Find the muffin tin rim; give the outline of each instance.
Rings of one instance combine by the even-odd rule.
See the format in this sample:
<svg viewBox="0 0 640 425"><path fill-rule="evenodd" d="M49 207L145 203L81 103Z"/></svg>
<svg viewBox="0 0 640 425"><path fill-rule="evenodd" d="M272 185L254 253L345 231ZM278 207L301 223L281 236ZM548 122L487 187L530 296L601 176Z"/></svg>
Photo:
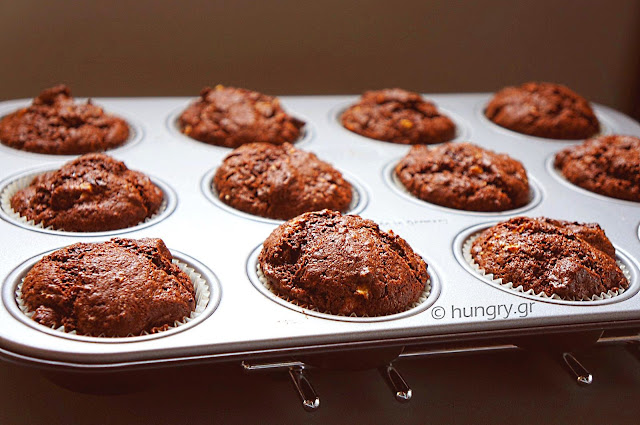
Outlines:
<svg viewBox="0 0 640 425"><path fill-rule="evenodd" d="M423 255L421 251L414 250L425 262L428 266L428 271L430 278L430 292L426 299L421 303L414 307L399 313L381 316L361 317L363 316L348 316L336 315L312 310L294 304L280 297L268 290L260 280L257 274L258 257L263 247L262 242L250 252L246 262L246 274L253 287L260 293L273 302L279 305L304 315L332 321L354 323L375 323L400 320L422 313L434 305L441 293L442 289L438 271L431 261Z"/></svg>
<svg viewBox="0 0 640 425"><path fill-rule="evenodd" d="M503 221L501 220L493 220L467 227L458 233L455 237L452 243L452 247L454 255L459 264L470 274L478 280L491 287L513 295L526 298L532 301L538 301L553 304L577 307L594 307L616 303L628 300L637 294L640 288L637 260L625 250L621 248L616 244L612 243L616 251L616 261L619 261L625 265L630 275L629 284L628 288L621 294L608 299L592 301L577 301L547 298L516 291L493 283L476 272L473 268L464 258L463 249L465 242L472 236Z"/></svg>
<svg viewBox="0 0 640 425"><path fill-rule="evenodd" d="M614 134L612 125L606 114L598 110L601 106L590 101L589 103L593 110L594 114L599 121L600 131L592 136L586 138L572 139L561 139L547 138L518 132L499 125L487 118L485 114L486 107L492 98L488 99L478 101L473 108L474 114L478 120L488 128L508 136L534 140L555 143L574 143L583 141L592 138Z"/></svg>
<svg viewBox="0 0 640 425"><path fill-rule="evenodd" d="M126 228L103 231L89 232L76 232L37 227L12 218L0 205L0 219L9 223L27 230L59 236L87 238L85 237L106 237L119 235L145 229L161 222L169 217L176 209L178 202L178 198L174 189L164 181L148 173L144 173L151 181L154 184L162 190L164 201L166 201L166 205L163 211L140 223ZM0 195L13 182L19 179L31 176L35 177L48 171L55 171L69 161L64 161L42 166L32 168L15 173L0 181Z"/></svg>
<svg viewBox="0 0 640 425"><path fill-rule="evenodd" d="M185 139L191 142L217 149L223 152L229 152L236 148L217 145L204 142L190 137L181 132L178 122L180 114L192 103L199 98L191 98L185 105L174 109L168 114L165 120L165 128L172 136L181 139ZM287 114L305 123L301 130L301 137L290 143L295 147L303 146L309 144L315 139L316 133L315 127L310 119L306 116L297 112L292 112L292 108L288 107L284 110Z"/></svg>
<svg viewBox="0 0 640 425"><path fill-rule="evenodd" d="M331 125L337 125L341 131L366 141L380 143L386 146L409 147L417 144L406 144L398 143L371 138L349 130L343 126L340 120L341 115L352 105L360 98L358 97L353 100L340 102L329 109L328 115L328 119ZM428 145L437 145L450 142L460 142L470 140L473 132L470 124L462 117L448 108L444 107L422 94L420 95L427 100L434 103L439 112L451 119L455 123L456 133L452 139L447 141L427 144Z"/></svg>
<svg viewBox="0 0 640 425"><path fill-rule="evenodd" d="M545 161L545 168L550 175L561 184L584 195L593 197L608 202L612 202L631 207L640 207L640 202L639 202L617 198L591 191L575 184L566 178L554 165L555 159L558 152L553 152Z"/></svg>
<svg viewBox="0 0 640 425"><path fill-rule="evenodd" d="M280 225L288 220L283 219L276 219L255 215L235 208L221 201L213 190L213 180L216 172L220 166L220 164L205 173L200 182L200 188L204 196L213 204L224 211L245 219L251 220L268 224ZM355 176L350 173L334 167L352 187L352 193L358 197L357 201L353 208L348 209L344 214L361 214L367 207L369 200L368 193L364 186Z"/></svg>
<svg viewBox="0 0 640 425"><path fill-rule="evenodd" d="M134 118L128 113L117 107L108 106L108 108L96 102L107 114L113 115L124 120L128 125L130 132L129 136L123 144L114 148L86 153L94 153L117 154L139 145L146 136L144 125ZM11 147L0 142L0 150L6 152L23 157L32 159L69 160L83 154L59 154L32 152ZM18 101L0 102L0 120L9 114L30 105L33 99L22 99ZM92 98L73 98L77 102L84 102ZM109 98L99 98L100 100Z"/></svg>
<svg viewBox="0 0 640 425"><path fill-rule="evenodd" d="M395 158L383 167L383 179L392 191L403 198L424 207L432 208L449 213L466 215L477 217L494 217L518 215L522 213L533 209L540 205L545 197L545 192L543 187L537 179L527 171L527 175L531 197L530 201L526 204L518 208L502 211L488 212L457 209L440 205L426 201L416 197L407 190L397 177L394 171L397 164L404 156Z"/></svg>
<svg viewBox="0 0 640 425"><path fill-rule="evenodd" d="M35 321L25 315L18 306L15 295L18 285L35 264L45 256L70 245L65 245L36 255L24 261L11 271L2 282L2 300L5 308L18 322L40 332L56 337L79 342L92 343L104 343L113 344L142 342L170 336L187 330L201 323L211 316L220 304L222 293L222 288L216 275L205 265L192 257L177 250L169 249L173 257L192 268L204 278L210 293L209 301L201 314L188 322L172 328L152 334L122 337L101 337L73 334L50 328Z"/></svg>

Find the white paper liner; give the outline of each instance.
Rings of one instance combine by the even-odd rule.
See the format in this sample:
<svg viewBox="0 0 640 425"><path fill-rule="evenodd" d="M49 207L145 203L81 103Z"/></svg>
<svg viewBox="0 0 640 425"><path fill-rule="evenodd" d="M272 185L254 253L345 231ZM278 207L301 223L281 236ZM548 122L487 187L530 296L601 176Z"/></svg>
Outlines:
<svg viewBox="0 0 640 425"><path fill-rule="evenodd" d="M481 231L468 237L463 246L463 257L474 270L486 281L494 285L525 294L547 299L570 301L597 302L615 297L625 292L624 287L617 290L610 290L597 295L593 294L591 298L585 297L579 299L574 297L561 297L555 293L550 296L543 292L535 293L533 289L525 291L522 285L515 286L513 282L503 282L503 278L494 279L493 274L485 272L474 260L471 254L471 248L474 241L483 232ZM616 263L623 273L629 284L631 277L629 270L621 261L616 260Z"/></svg>
<svg viewBox="0 0 640 425"><path fill-rule="evenodd" d="M204 311L208 304L211 296L210 287L209 283L203 278L201 274L197 272L187 264L174 258L172 263L177 265L180 269L187 274L194 286L196 306L189 316L180 321L175 321L167 330L173 329L186 324L197 318ZM17 285L15 293L15 298L19 308L27 317L31 319L35 313L30 311L22 299L22 294L21 290L24 281L24 277ZM77 335L75 330L69 332L65 331L64 325L57 328L52 327L53 330L73 335ZM134 337L138 336L149 335L146 331L139 335L128 334L127 337ZM114 338L100 334L99 338Z"/></svg>
<svg viewBox="0 0 640 425"><path fill-rule="evenodd" d="M378 315L374 316L364 315L357 315L353 313L348 316L341 314L335 314L328 311L323 311L316 308L316 307L282 295L278 293L272 284L268 280L262 271L258 261L256 264L256 273L259 280L264 286L268 290L275 296L292 304L302 308L320 313L329 315L347 317L359 317L363 318L370 317L380 317L391 316L389 315ZM413 303L402 312L408 311L419 306L421 304L427 300L431 292L431 279L429 278L425 284L425 289L417 301Z"/></svg>
<svg viewBox="0 0 640 425"><path fill-rule="evenodd" d="M15 193L29 186L35 177L45 172L38 172L21 177L11 182L5 186L0 194L0 207L4 213L14 220L21 223L35 228L61 232L65 232L65 229L56 229L51 226L45 228L43 223L37 223L33 220L29 220L25 217L22 216L11 207L11 199ZM167 207L167 200L163 193L163 200L157 211L152 215L136 225L120 229L114 229L110 231L116 231L126 229L148 223L153 220L165 211ZM83 233L92 233L90 232L80 232Z"/></svg>

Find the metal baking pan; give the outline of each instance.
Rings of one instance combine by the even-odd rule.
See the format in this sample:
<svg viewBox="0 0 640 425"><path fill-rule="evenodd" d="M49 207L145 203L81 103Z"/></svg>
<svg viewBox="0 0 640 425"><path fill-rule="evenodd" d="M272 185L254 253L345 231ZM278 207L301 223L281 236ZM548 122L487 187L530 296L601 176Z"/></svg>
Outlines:
<svg viewBox="0 0 640 425"><path fill-rule="evenodd" d="M466 140L499 152L505 152L524 163L534 192L530 204L517 210L498 213L467 212L440 207L413 198L397 186L391 169L410 147L368 139L343 129L338 120L340 112L358 96L281 97L282 104L289 113L307 122L299 147L313 152L342 171L359 193L354 211L401 235L428 262L433 288L426 302L408 312L386 317L364 318L338 317L311 312L277 299L261 287L254 270L261 243L280 222L243 214L219 203L209 190L212 173L231 149L208 145L183 136L176 127L176 117L193 99L184 98L101 98L94 101L127 120L134 130L130 142L108 153L161 183L170 204L168 212L147 224L120 231L84 234L34 229L16 222L3 213L0 221L2 302L0 306L0 351L6 357L41 366L91 370L262 357L324 352L341 349L466 342L477 339L558 332L585 331L640 327L639 234L640 204L608 198L579 189L558 176L551 163L554 153L579 141L559 141L521 135L492 124L481 113L491 94L426 95L457 123L456 141ZM113 236L162 238L177 258L198 270L211 285L212 298L204 314L187 326L153 335L127 338L99 338L70 335L46 328L24 317L15 304L15 285L34 263L47 252L80 241L103 241ZM622 295L599 302L567 302L543 299L498 288L482 280L468 267L460 253L463 240L476 230L516 215L542 216L600 224L614 244L630 276L630 288ZM57 167L73 157L26 153L0 145L0 191L18 176ZM605 106L594 105L604 133L640 135L640 124ZM27 105L30 100L0 102L0 116Z"/></svg>

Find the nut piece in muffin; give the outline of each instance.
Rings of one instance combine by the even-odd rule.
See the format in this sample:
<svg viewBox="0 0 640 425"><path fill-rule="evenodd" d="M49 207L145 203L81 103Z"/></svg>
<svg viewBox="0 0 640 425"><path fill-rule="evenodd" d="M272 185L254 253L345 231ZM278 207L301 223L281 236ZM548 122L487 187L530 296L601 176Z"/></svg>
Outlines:
<svg viewBox="0 0 640 425"><path fill-rule="evenodd" d="M305 123L287 114L280 105L279 99L257 92L241 88L227 87L218 85L213 88L207 87L201 91L200 98L185 109L179 117L179 125L182 133L192 138L209 144L234 148L250 142L265 142L279 144L287 142L292 143L299 139L301 130Z"/></svg>
<svg viewBox="0 0 640 425"><path fill-rule="evenodd" d="M413 146L407 155L401 159L395 168L396 175L408 191L419 199L446 207L464 210L492 212L503 211L520 207L529 202L530 193L527 175L521 163L505 154L499 154L468 143L447 143L432 147L422 145Z"/></svg>
<svg viewBox="0 0 640 425"><path fill-rule="evenodd" d="M401 144L430 144L448 141L455 137L455 125L451 119L439 112L434 104L424 99L420 94L397 88L374 91L368 91L364 93L358 103L350 106L341 116L342 125L347 129L363 136L379 140Z"/></svg>
<svg viewBox="0 0 640 425"><path fill-rule="evenodd" d="M555 166L570 182L587 190L607 196L632 201L640 202L640 138L631 136L611 135L590 139L579 145L571 146L559 152L555 158Z"/></svg>
<svg viewBox="0 0 640 425"><path fill-rule="evenodd" d="M83 104L75 102L68 87L63 85L43 90L30 106L9 114L0 120L0 142L12 148L38 153L64 155L75 155L112 149L125 143L129 136L130 130L126 122L122 119L104 112L102 108L93 104L90 100Z"/></svg>
<svg viewBox="0 0 640 425"><path fill-rule="evenodd" d="M22 287L22 300L30 312L34 312L32 319L48 327L57 328L63 326L66 332L76 331L80 335L119 337L162 331L189 316L195 307L195 292L192 280L172 262L172 256L161 239L115 239L100 243L77 243L54 252L46 256L33 266L24 279Z"/></svg>
<svg viewBox="0 0 640 425"><path fill-rule="evenodd" d="M516 87L507 87L497 92L490 101L485 110L486 117L498 125L520 133L544 138L559 139L583 139L594 136L600 131L600 126L597 118L588 102L582 97L563 85L543 82L528 82Z"/></svg>
<svg viewBox="0 0 640 425"><path fill-rule="evenodd" d="M78 232L106 231L130 227L138 224L157 212L163 201L163 192L146 176L140 172L129 170L124 163L104 154L86 154L67 163L57 170L44 173L35 177L27 187L18 191L10 199L12 209L26 219L53 229Z"/></svg>
<svg viewBox="0 0 640 425"><path fill-rule="evenodd" d="M373 222L354 215L342 215L336 211L324 210L303 214L278 226L265 241L258 259L261 270L267 280L281 297L296 301L304 306L339 315L377 316L397 313L407 310L419 299L429 278L427 265L421 257L414 252L404 239L390 232L384 232Z"/></svg>
<svg viewBox="0 0 640 425"><path fill-rule="evenodd" d="M305 212L327 209L346 211L352 200L352 187L342 176L340 172L327 163L318 159L315 154L296 149L291 144L275 145L267 143L250 143L237 148L226 157L214 176L213 185L221 201L241 211L260 216L277 219L289 219Z"/></svg>
<svg viewBox="0 0 640 425"><path fill-rule="evenodd" d="M616 262L615 249L599 225L591 223L586 224L543 218L516 217L485 230L474 241L471 247L471 255L476 264L488 274L493 274L494 279L502 279L504 283L511 282L514 287L522 286L525 292L531 289L537 294L543 293L549 296L556 295L563 299L574 300L587 300L608 292L627 288L629 283Z"/></svg>

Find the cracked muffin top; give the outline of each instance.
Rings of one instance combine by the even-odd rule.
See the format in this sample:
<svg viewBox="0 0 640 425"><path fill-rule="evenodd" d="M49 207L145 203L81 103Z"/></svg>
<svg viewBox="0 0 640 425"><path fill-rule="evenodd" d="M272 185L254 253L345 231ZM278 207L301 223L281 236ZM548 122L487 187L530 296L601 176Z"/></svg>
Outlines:
<svg viewBox="0 0 640 425"><path fill-rule="evenodd" d="M452 120L438 111L434 104L422 98L420 94L397 88L374 91L368 91L364 93L358 103L350 106L341 116L342 125L347 129L366 137L401 144L430 144L448 141L454 138L456 129Z"/></svg>
<svg viewBox="0 0 640 425"><path fill-rule="evenodd" d="M352 186L342 176L340 172L327 163L318 159L315 154L297 149L290 144L276 145L265 143L250 143L237 148L227 156L216 172L213 184L221 201L239 210L252 214L275 219L290 219L304 212L328 209L347 211L352 200Z"/></svg>
<svg viewBox="0 0 640 425"><path fill-rule="evenodd" d="M340 315L377 316L397 313L407 310L419 299L429 278L427 265L421 257L414 252L404 239L390 232L383 232L373 221L350 215L343 215L336 211L324 210L304 214L284 223L274 230L265 241L258 259L259 265L265 277L279 295L320 311Z"/></svg>
<svg viewBox="0 0 640 425"><path fill-rule="evenodd" d="M33 266L24 279L22 290L22 299L29 311L34 313L32 319L48 327L57 328L63 326L66 332L76 331L80 335L119 337L162 331L188 316L195 309L195 290L190 278L172 262L172 256L161 239L115 239L100 243L77 243L54 252L46 256Z"/></svg>
<svg viewBox="0 0 640 425"><path fill-rule="evenodd" d="M90 100L83 104L75 102L68 87L63 84L42 91L33 101L31 105L5 116L0 122L0 142L10 147L31 152L47 154L72 155L108 150L124 144L129 136L130 130L126 122L122 119L104 112L102 108L93 104Z"/></svg>
<svg viewBox="0 0 640 425"><path fill-rule="evenodd" d="M581 223L543 218L516 217L500 223L483 231L474 241L471 247L471 257L488 274L493 274L494 279L502 278L504 283L511 282L517 287L521 285L525 292L531 289L537 294L544 293L549 296L556 295L563 299L578 300L590 299L595 295L628 287L629 283L616 262L615 249L599 225L592 223Z"/></svg>
<svg viewBox="0 0 640 425"><path fill-rule="evenodd" d="M612 135L590 139L581 144L568 147L558 153L555 158L555 165L567 179L576 185L593 192L612 197L631 201L640 202L640 138L632 136Z"/></svg>
<svg viewBox="0 0 640 425"><path fill-rule="evenodd" d="M209 144L234 148L247 143L256 142L266 142L275 144L292 143L300 138L301 130L305 123L287 114L281 106L278 98L241 88L227 87L218 85L213 88L207 87L202 90L199 99L187 107L179 117L179 125L182 133L192 138Z"/></svg>
<svg viewBox="0 0 640 425"><path fill-rule="evenodd" d="M485 110L486 117L498 125L520 133L539 137L555 139L583 139L594 136L600 131L599 123L589 103L575 92L562 85L543 82L529 82L516 87L507 87L497 92L490 101Z"/></svg>
<svg viewBox="0 0 640 425"><path fill-rule="evenodd" d="M457 209L488 212L509 210L523 206L529 201L530 195L527 173L521 163L505 154L499 154L469 143L447 143L432 147L422 145L413 146L407 155L399 161L395 169L396 175L408 191L418 198L435 204Z"/></svg>
<svg viewBox="0 0 640 425"><path fill-rule="evenodd" d="M16 192L10 200L12 209L26 219L53 229L78 232L90 232L120 229L137 225L157 212L163 201L164 196L162 190L152 183L150 179L140 172L129 170L124 163L104 154L86 154L67 163L57 170L43 173L35 177L29 186Z"/></svg>

